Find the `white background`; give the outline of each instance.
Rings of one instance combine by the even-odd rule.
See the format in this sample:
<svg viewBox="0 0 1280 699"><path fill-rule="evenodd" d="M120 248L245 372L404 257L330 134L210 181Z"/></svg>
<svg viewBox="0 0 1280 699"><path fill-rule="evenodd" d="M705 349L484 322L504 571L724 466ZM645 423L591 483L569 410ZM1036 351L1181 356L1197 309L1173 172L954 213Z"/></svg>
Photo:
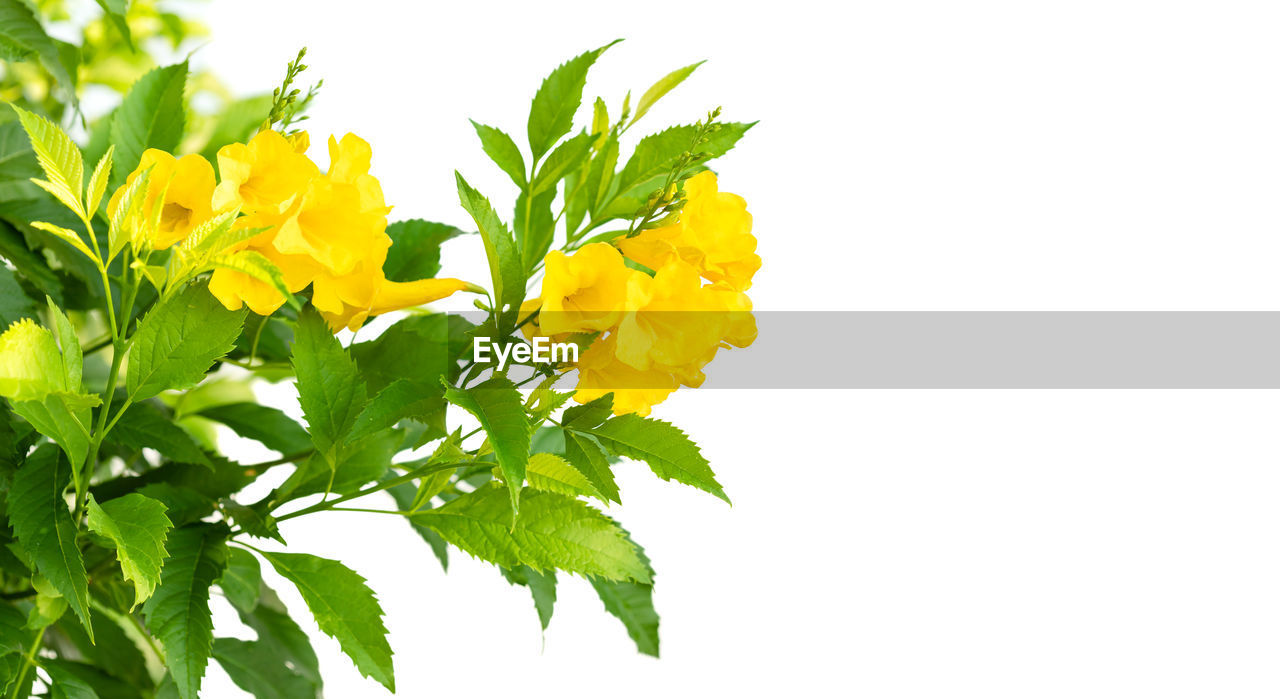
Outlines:
<svg viewBox="0 0 1280 699"><path fill-rule="evenodd" d="M398 217L419 216L463 225L452 169L508 208L515 190L482 155L467 117L498 126L522 140L528 101L545 73L571 55L623 36L592 73L587 96L604 95L615 115L622 96L683 64L712 59L644 119L650 128L695 120L719 104L728 119L762 121L718 167L722 187L748 198L765 263L752 293L758 309L1043 310L1278 309L1277 191L1280 186L1280 45L1274 4L1245 2L521 3L309 2L216 2L207 11L213 39L195 55L243 94L270 89L299 45L325 86L309 124L315 141L352 130L374 144L374 168ZM655 411L695 435L736 503L732 508L691 488L659 482L640 465L620 468L625 506L615 511L656 562L664 658L642 658L582 580L565 579L551 629L542 637L526 590L510 587L490 568L457 553L447 577L403 521L342 512L287 523L292 548L342 559L368 578L386 610L402 696L637 696L1080 697L1273 697L1280 693L1280 522L1276 394L1262 391L924 391L682 392ZM383 690L359 677L332 640L317 636L329 697L379 697ZM473 241L450 244L446 272L485 279ZM216 667L207 682L209 697L239 696ZM233 614L219 606L220 632L240 633ZM808 348L814 361L838 361L839 348ZM277 584L302 619L307 617L296 595ZM269 398L297 410L287 392Z"/></svg>

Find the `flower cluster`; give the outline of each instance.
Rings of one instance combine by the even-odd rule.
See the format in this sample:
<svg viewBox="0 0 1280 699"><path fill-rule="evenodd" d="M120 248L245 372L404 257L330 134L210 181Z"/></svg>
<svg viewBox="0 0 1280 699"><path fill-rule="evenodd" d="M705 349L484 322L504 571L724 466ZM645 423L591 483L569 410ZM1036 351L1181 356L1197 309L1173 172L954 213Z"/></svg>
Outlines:
<svg viewBox="0 0 1280 699"><path fill-rule="evenodd" d="M198 154L177 158L161 150L147 150L128 182L150 170L147 192L148 204L158 197L164 197L159 226L150 244L159 251L182 241L202 223L224 212L239 211L234 227L247 235L233 249L257 252L278 268L291 294L312 286L312 302L335 331L344 328L357 329L371 316L438 300L470 286L457 279L430 279L399 283L386 279L382 268L393 240L386 233L388 211L379 181L369 173L371 158L370 144L352 134L329 139L330 168L326 174L305 154L310 144L306 133L287 136L264 129L245 144L237 143L220 148L217 157L221 181L216 181L211 164ZM277 287L243 271L223 268L214 271L208 288L227 309L236 310L245 305L260 315L270 315L287 301ZM109 205L109 213L119 206L122 186Z"/></svg>
<svg viewBox="0 0 1280 699"><path fill-rule="evenodd" d="M569 257L557 251L547 255L541 297L527 304L527 310L541 306L533 332L560 340L579 334L597 335L576 363L579 376L575 400L583 403L612 392L614 412L646 414L680 386L698 387L706 379L703 370L721 348L746 347L754 341L757 332L746 292L761 264L744 199L736 195L719 191L715 174L707 170L691 178L685 185L686 203L676 222L616 242L588 244Z"/></svg>

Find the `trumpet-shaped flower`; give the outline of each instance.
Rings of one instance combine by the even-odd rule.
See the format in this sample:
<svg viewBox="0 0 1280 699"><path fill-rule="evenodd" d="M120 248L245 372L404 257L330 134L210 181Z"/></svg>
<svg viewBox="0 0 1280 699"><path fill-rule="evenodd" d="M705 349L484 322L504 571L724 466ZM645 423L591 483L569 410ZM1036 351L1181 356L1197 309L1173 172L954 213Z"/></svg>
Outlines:
<svg viewBox="0 0 1280 699"><path fill-rule="evenodd" d="M199 154L191 154L178 158L164 151L148 148L142 155L138 167L126 178L126 185L117 189L108 203L108 215L115 216L122 201L123 194L136 179L150 168L150 174L143 202L143 210L149 211L159 198L163 197L158 226L149 242L154 250L162 250L182 241L199 225L209 219L212 214L211 198L215 187L215 177L212 165Z"/></svg>
<svg viewBox="0 0 1280 699"><path fill-rule="evenodd" d="M571 256L555 251L546 255L541 311L538 321L542 331L549 335L582 332L599 332L616 325L626 311L636 307L644 298L649 279L645 274L627 267L623 258L615 248L605 243L588 244Z"/></svg>
<svg viewBox="0 0 1280 699"><path fill-rule="evenodd" d="M752 218L743 199L731 193L719 192L715 173L705 171L693 177L685 183L686 202L676 222L670 225L648 230L619 242L619 247L627 257L654 270L661 268L673 260L680 259L694 266L702 277L710 281L723 283L739 292L749 290L754 275L761 265L761 258L755 254L757 242L751 232Z"/></svg>

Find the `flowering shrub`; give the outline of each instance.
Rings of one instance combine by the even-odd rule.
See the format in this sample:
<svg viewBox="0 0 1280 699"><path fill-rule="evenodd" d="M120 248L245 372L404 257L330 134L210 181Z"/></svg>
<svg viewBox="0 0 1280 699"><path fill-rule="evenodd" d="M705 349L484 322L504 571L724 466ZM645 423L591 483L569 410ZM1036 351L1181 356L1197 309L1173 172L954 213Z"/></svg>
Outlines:
<svg viewBox="0 0 1280 699"><path fill-rule="evenodd" d="M0 356L0 680L5 695L196 697L211 659L256 697L319 697L323 680L310 643L261 575L264 562L297 588L320 630L335 638L361 673L394 692L393 662L380 604L364 579L338 561L287 547L280 524L318 512L358 509L405 519L445 567L452 548L491 563L513 584L529 588L542 628L550 622L560 573L584 577L644 654L659 654L651 561L626 530L598 508L621 502L613 470L622 458L645 462L655 474L728 499L693 440L649 411L680 386L699 386L718 351L750 345L757 333L746 293L760 265L745 201L722 191L706 163L733 147L751 125L720 122L718 109L697 125L673 127L638 140L627 160L619 158L624 138L651 106L697 68L689 65L663 78L612 120L603 100L595 100L590 126L574 131L587 73L609 45L580 55L553 70L532 99L526 149L497 127L475 124L482 148L520 189L510 230L485 197L457 174L458 197L476 232L416 219L390 223L370 144L352 134L327 139L327 168L312 161L309 135L295 128L315 94L291 87L306 66L295 60L273 97L235 103L202 134L188 132L187 65L154 68L129 85L117 109L89 125L90 138L78 144L59 125L76 117L77 66L50 62L59 47L20 0L0 0L0 54L38 90L10 93L13 117L0 118ZM516 369L472 352L482 339L497 346L554 340L582 352ZM488 285L440 276L440 245L454 239L483 246L491 269ZM294 379L305 425L252 399L254 384ZM266 463L240 464L218 451L218 431L234 432L280 454ZM257 638L229 638L213 628L209 599L218 589ZM483 317L433 313L422 306L458 293L471 294ZM360 330L371 317L400 311L383 332L343 345L337 333ZM105 2L107 21L127 44L136 20ZM245 490L279 469L275 488Z"/></svg>

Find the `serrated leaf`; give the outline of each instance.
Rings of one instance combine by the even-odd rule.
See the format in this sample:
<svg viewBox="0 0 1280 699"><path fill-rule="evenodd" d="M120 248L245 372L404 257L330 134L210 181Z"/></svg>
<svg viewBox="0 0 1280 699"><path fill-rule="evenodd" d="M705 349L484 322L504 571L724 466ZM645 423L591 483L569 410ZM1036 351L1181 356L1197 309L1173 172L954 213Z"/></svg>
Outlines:
<svg viewBox="0 0 1280 699"><path fill-rule="evenodd" d="M609 581L591 577L591 583L607 611L621 621L641 653L655 657L659 657L659 617L654 607L652 597L653 585L624 581Z"/></svg>
<svg viewBox="0 0 1280 699"><path fill-rule="evenodd" d="M620 493L608 460L598 444L589 437L564 429L564 456L593 486L603 499L621 504Z"/></svg>
<svg viewBox="0 0 1280 699"><path fill-rule="evenodd" d="M483 241L492 277L494 300L499 305L504 324L508 324L518 311L524 297L526 280L525 269L513 237L494 211L489 201L467 183L460 173L455 172L460 202L476 223Z"/></svg>
<svg viewBox="0 0 1280 699"><path fill-rule="evenodd" d="M322 684L318 660L307 635L289 615L288 611L272 589L263 584L257 606L251 611L239 610L240 620L256 632L259 642L269 647L273 653L289 662L296 672L309 680L319 690Z"/></svg>
<svg viewBox="0 0 1280 699"><path fill-rule="evenodd" d="M135 591L134 607L148 599L160 582L161 565L167 556L165 541L172 524L166 515L167 508L161 502L139 494L134 493L100 503L89 496L86 525L92 531L110 540L115 544L124 579L133 583Z"/></svg>
<svg viewBox="0 0 1280 699"><path fill-rule="evenodd" d="M706 61L699 62L680 68L668 74L653 84L641 97L637 105L636 110L629 123L634 124L645 115L654 104L688 77Z"/></svg>
<svg viewBox="0 0 1280 699"><path fill-rule="evenodd" d="M632 156L617 176L614 184L616 195L625 200L629 196L640 199L647 197L655 179L665 176L672 168L678 158L693 147L693 140L698 128L695 124L672 127L644 138L638 143ZM713 158L722 156L729 151L755 123L720 123L720 128L698 150ZM635 205L628 202L626 214L634 213Z"/></svg>
<svg viewBox="0 0 1280 699"><path fill-rule="evenodd" d="M160 584L143 608L147 627L163 646L167 666L182 699L197 699L212 648L212 621L209 603L210 587L221 575L227 561L226 528L222 525L199 523L172 530L166 543L169 554L163 565Z"/></svg>
<svg viewBox="0 0 1280 699"><path fill-rule="evenodd" d="M497 128L478 123L473 120L471 122L481 142L483 150L498 167L509 175L513 182L523 190L527 185L527 172L524 160L519 148L509 135Z"/></svg>
<svg viewBox="0 0 1280 699"><path fill-rule="evenodd" d="M571 130L573 119L580 105L588 71L600 55L619 40L592 51L585 52L557 67L542 83L533 100L528 121L528 136L534 160L538 161L559 139Z"/></svg>
<svg viewBox="0 0 1280 699"><path fill-rule="evenodd" d="M149 190L150 176L153 168L149 167L125 185L115 210L109 213L108 230L108 263L112 260L130 243L133 236L133 228L139 225L139 220L144 218L140 212L145 199L145 195ZM110 147L114 152L114 144ZM162 288L161 284L156 288Z"/></svg>
<svg viewBox="0 0 1280 699"><path fill-rule="evenodd" d="M111 143L116 146L118 166L115 170L117 182L123 182L126 175L136 169L145 150L151 148L173 152L180 143L186 123L184 95L189 65L185 62L153 69L137 80L116 111L111 124Z"/></svg>
<svg viewBox="0 0 1280 699"><path fill-rule="evenodd" d="M297 699L316 696L316 689L312 683L289 668L285 659L277 656L267 645L257 641L246 641L229 638L219 638L214 641L212 649L213 655L235 684L258 699Z"/></svg>
<svg viewBox="0 0 1280 699"><path fill-rule="evenodd" d="M560 421L562 426L580 429L595 427L603 423L613 415L612 405L613 401L613 393L608 393L601 397L584 404L576 405L566 409L563 414Z"/></svg>
<svg viewBox="0 0 1280 699"><path fill-rule="evenodd" d="M590 150L595 137L584 131L556 147L539 169L531 188L531 196L536 196L553 186L573 170L580 167Z"/></svg>
<svg viewBox="0 0 1280 699"><path fill-rule="evenodd" d="M584 475L561 457L551 453L538 453L530 456L527 465L527 475L529 487L539 490L557 493L573 497L586 496L604 500Z"/></svg>
<svg viewBox="0 0 1280 699"><path fill-rule="evenodd" d="M241 436L258 441L268 448L287 456L299 454L312 448L311 438L299 424L279 410L254 403L235 403L205 408L196 414L225 425Z"/></svg>
<svg viewBox="0 0 1280 699"><path fill-rule="evenodd" d="M90 178L87 189L86 212L89 217L93 217L97 212L106 189L112 170L112 161L115 145L111 145L99 161Z"/></svg>
<svg viewBox="0 0 1280 699"><path fill-rule="evenodd" d="M260 552L279 574L293 583L312 612L321 631L337 640L363 676L372 678L391 691L395 691L392 651L386 639L386 630L382 622L383 612L374 594L367 586L363 578L339 562L305 554L292 553Z"/></svg>
<svg viewBox="0 0 1280 699"><path fill-rule="evenodd" d="M646 462L654 473L664 480L672 480L704 490L725 501L730 502L698 447L683 431L664 421L630 414L614 418L597 427L579 430L594 436L607 449L618 455Z"/></svg>
<svg viewBox="0 0 1280 699"><path fill-rule="evenodd" d="M445 397L448 401L464 409L477 419L487 435L509 490L513 509L519 510L520 491L525 479L526 466L529 456L531 429L523 407L523 397L506 377L496 376L470 389L451 387L446 387Z"/></svg>
<svg viewBox="0 0 1280 699"><path fill-rule="evenodd" d="M83 219L84 211L80 195L83 185L83 160L79 148L63 130L45 118L12 105L30 140L46 180L36 180L35 183L48 191L73 212ZM13 0L0 0L6 3Z"/></svg>
<svg viewBox="0 0 1280 699"><path fill-rule="evenodd" d="M241 612L252 612L258 605L262 582L261 569L256 557L244 549L229 547L227 564L217 583L231 603Z"/></svg>
<svg viewBox="0 0 1280 699"><path fill-rule="evenodd" d="M401 420L421 412L421 401L432 400L438 396L424 395L419 385L408 380L397 380L375 395L356 418L348 437L350 441L355 442L392 427Z"/></svg>
<svg viewBox="0 0 1280 699"><path fill-rule="evenodd" d="M548 627L553 614L556 600L556 593L557 581L554 570L549 570L544 573L538 572L527 566L522 565L512 569L502 568L502 573L511 584L523 586L528 588L532 596L542 629L545 631Z"/></svg>
<svg viewBox="0 0 1280 699"><path fill-rule="evenodd" d="M227 269L242 273L271 286L280 293L291 307L298 306L284 279L283 274L276 265L260 253L252 250L242 250L231 254L215 256L210 263L213 267ZM242 229L239 234L252 237L249 233L262 232Z"/></svg>
<svg viewBox="0 0 1280 699"><path fill-rule="evenodd" d="M106 440L134 449L151 448L173 461L212 466L207 456L190 435L152 404L146 402L131 405L107 435Z"/></svg>
<svg viewBox="0 0 1280 699"><path fill-rule="evenodd" d="M435 531L419 524L411 518L406 518L406 520L424 541L429 545L444 571L448 571L448 545ZM407 511L412 510L415 506L417 493L411 484L401 484L387 490L394 500L400 510ZM432 475L437 477L442 473L447 479L453 473L445 471Z"/></svg>
<svg viewBox="0 0 1280 699"><path fill-rule="evenodd" d="M7 498L9 521L16 537L30 556L38 570L67 600L92 640L93 634L89 608L88 581L82 555L76 544L77 529L63 494L71 479L71 467L58 450L45 445L33 453L16 473Z"/></svg>
<svg viewBox="0 0 1280 699"><path fill-rule="evenodd" d="M30 224L33 228L46 232L71 245L77 250L90 259L97 259L93 252L79 236L78 234L71 230L51 223L40 221L35 221Z"/></svg>
<svg viewBox="0 0 1280 699"><path fill-rule="evenodd" d="M308 307L299 318L293 348L293 365L295 369L300 402L313 441L318 451L331 460L367 403L367 387L360 378L356 364L332 333L328 325L313 308Z"/></svg>
<svg viewBox="0 0 1280 699"><path fill-rule="evenodd" d="M411 520L434 530L451 544L478 558L509 568L525 564L538 571L557 569L585 575L650 582L651 573L623 532L614 522L583 502L559 494L537 491L525 492L518 519L514 517L509 497L498 484L489 483L436 509L427 510L413 516Z"/></svg>
<svg viewBox="0 0 1280 699"><path fill-rule="evenodd" d="M441 244L465 233L461 230L445 224L417 219L410 219L389 224L386 232L393 242L383 266L384 275L391 281L406 282L436 277L440 270Z"/></svg>
<svg viewBox="0 0 1280 699"><path fill-rule="evenodd" d="M13 410L29 422L39 433L48 437L61 447L74 464L84 464L88 452L90 435L87 427L90 421L89 409L100 402L98 397L64 392L51 392L41 400L12 401Z"/></svg>
<svg viewBox="0 0 1280 699"><path fill-rule="evenodd" d="M189 388L200 382L215 362L230 351L241 331L247 310L228 311L210 294L205 283L192 283L168 300L155 307L140 321L129 351L126 386L130 399L135 402L152 397L165 390Z"/></svg>
<svg viewBox="0 0 1280 699"><path fill-rule="evenodd" d="M515 239L521 256L521 261L526 271L531 271L540 263L553 242L555 233L556 220L551 208L558 194L557 187L553 186L530 200L528 194L522 193L517 197L514 224Z"/></svg>

